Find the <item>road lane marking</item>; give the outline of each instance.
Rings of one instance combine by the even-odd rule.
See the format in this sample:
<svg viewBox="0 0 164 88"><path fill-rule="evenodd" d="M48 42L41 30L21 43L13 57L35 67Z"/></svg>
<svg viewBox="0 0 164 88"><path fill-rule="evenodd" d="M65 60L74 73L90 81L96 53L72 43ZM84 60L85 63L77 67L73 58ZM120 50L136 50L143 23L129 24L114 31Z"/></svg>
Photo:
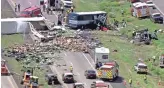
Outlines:
<svg viewBox="0 0 164 88"><path fill-rule="evenodd" d="M10 76L14 83L14 84L11 81L8 77L9 81L13 88L18 88L17 84L16 83L12 75ZM8 67L6 66L7 69L7 68L9 73L12 73L9 71ZM14 87L14 84L16 84ZM16 87L15 87L16 86Z"/></svg>
<svg viewBox="0 0 164 88"><path fill-rule="evenodd" d="M30 7L32 3L30 1L28 2L30 5Z"/></svg>
<svg viewBox="0 0 164 88"><path fill-rule="evenodd" d="M70 62L71 66L73 66L73 64L74 63Z"/></svg>
<svg viewBox="0 0 164 88"><path fill-rule="evenodd" d="M164 14L156 4L154 4L157 9L158 9L160 13L162 13L163 16Z"/></svg>
<svg viewBox="0 0 164 88"><path fill-rule="evenodd" d="M64 53L65 56L68 56L66 55L68 54Z"/></svg>
<svg viewBox="0 0 164 88"><path fill-rule="evenodd" d="M8 78L12 76L10 76L8 77L7 78L12 87L15 88L15 87L12 81L10 81L12 80Z"/></svg>
<svg viewBox="0 0 164 88"><path fill-rule="evenodd" d="M62 76L61 78L60 71L59 73L55 67L49 66L53 72L55 69L55 71L60 79L61 79L61 81L64 87L65 86L67 88L68 88L68 86L62 82ZM53 69L54 69L54 70L53 71Z"/></svg>
<svg viewBox="0 0 164 88"><path fill-rule="evenodd" d="M78 73L76 74L80 76L80 73L76 72Z"/></svg>
<svg viewBox="0 0 164 88"><path fill-rule="evenodd" d="M88 86L86 85L88 84L84 83L85 86Z"/></svg>
<svg viewBox="0 0 164 88"><path fill-rule="evenodd" d="M14 5L12 6L15 6L15 2L13 0L9 0L12 2L10 3Z"/></svg>
<svg viewBox="0 0 164 88"><path fill-rule="evenodd" d="M92 68L93 69L95 70L94 66L93 66L89 60L83 52L83 55L88 62Z"/></svg>

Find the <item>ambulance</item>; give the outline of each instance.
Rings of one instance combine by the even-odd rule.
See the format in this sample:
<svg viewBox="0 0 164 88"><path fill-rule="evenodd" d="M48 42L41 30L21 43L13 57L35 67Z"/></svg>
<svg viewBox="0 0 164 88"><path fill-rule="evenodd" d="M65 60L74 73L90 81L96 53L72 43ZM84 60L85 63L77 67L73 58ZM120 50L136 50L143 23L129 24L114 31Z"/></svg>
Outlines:
<svg viewBox="0 0 164 88"><path fill-rule="evenodd" d="M146 3L138 2L135 3L134 2L131 8L131 15L138 18L145 17L146 17L150 16L150 12L149 7Z"/></svg>
<svg viewBox="0 0 164 88"><path fill-rule="evenodd" d="M106 63L102 66L98 69L100 70L97 70L98 76L98 78L102 79L106 79L110 81L114 81L119 75L119 66L116 61L112 61L107 63Z"/></svg>

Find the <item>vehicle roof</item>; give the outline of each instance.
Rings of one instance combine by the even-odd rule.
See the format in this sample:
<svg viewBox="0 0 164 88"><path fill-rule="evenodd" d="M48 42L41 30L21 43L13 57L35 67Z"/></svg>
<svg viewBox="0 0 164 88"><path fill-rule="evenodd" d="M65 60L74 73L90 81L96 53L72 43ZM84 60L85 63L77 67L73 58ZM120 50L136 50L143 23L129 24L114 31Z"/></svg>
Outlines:
<svg viewBox="0 0 164 88"><path fill-rule="evenodd" d="M151 15L162 15L159 13L154 13Z"/></svg>
<svg viewBox="0 0 164 88"><path fill-rule="evenodd" d="M97 14L107 13L104 11L94 11L92 12L74 12L74 14L83 15L87 15L94 14L92 15Z"/></svg>
<svg viewBox="0 0 164 88"><path fill-rule="evenodd" d="M102 48L95 48L95 52L98 53L110 53L109 49L104 47L100 47Z"/></svg>
<svg viewBox="0 0 164 88"><path fill-rule="evenodd" d="M71 3L72 4L74 2L70 1L64 1L64 3Z"/></svg>
<svg viewBox="0 0 164 88"><path fill-rule="evenodd" d="M65 73L63 74L65 75L73 75L73 73L67 72Z"/></svg>
<svg viewBox="0 0 164 88"><path fill-rule="evenodd" d="M108 84L102 83L96 83L96 87L106 87L107 85Z"/></svg>
<svg viewBox="0 0 164 88"><path fill-rule="evenodd" d="M31 73L27 72L25 72L25 75L31 75Z"/></svg>
<svg viewBox="0 0 164 88"><path fill-rule="evenodd" d="M114 66L110 65L104 65L99 68L112 68Z"/></svg>
<svg viewBox="0 0 164 88"><path fill-rule="evenodd" d="M135 2L137 3L133 3L133 6L137 8L137 7L146 6L148 5L145 3L139 2Z"/></svg>
<svg viewBox="0 0 164 88"><path fill-rule="evenodd" d="M94 71L96 70L88 69L90 70L86 70L89 71Z"/></svg>
<svg viewBox="0 0 164 88"><path fill-rule="evenodd" d="M26 8L22 11L31 11L36 9L40 9L40 8L36 6L33 6Z"/></svg>
<svg viewBox="0 0 164 88"><path fill-rule="evenodd" d="M82 83L75 83L75 85L85 85Z"/></svg>
<svg viewBox="0 0 164 88"><path fill-rule="evenodd" d="M109 65L113 66L116 65L116 62L114 61L110 62L105 63L105 65Z"/></svg>
<svg viewBox="0 0 164 88"><path fill-rule="evenodd" d="M142 63L137 63L138 65L147 66L146 64Z"/></svg>
<svg viewBox="0 0 164 88"><path fill-rule="evenodd" d="M56 75L52 73L48 73L45 75L50 76L56 76Z"/></svg>

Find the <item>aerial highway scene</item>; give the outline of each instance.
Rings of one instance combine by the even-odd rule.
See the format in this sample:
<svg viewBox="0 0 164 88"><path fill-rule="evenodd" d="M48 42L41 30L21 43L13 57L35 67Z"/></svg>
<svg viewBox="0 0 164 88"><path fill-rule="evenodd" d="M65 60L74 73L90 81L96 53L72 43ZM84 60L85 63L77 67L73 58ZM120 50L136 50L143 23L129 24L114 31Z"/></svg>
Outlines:
<svg viewBox="0 0 164 88"><path fill-rule="evenodd" d="M164 0L1 0L1 88L164 88Z"/></svg>

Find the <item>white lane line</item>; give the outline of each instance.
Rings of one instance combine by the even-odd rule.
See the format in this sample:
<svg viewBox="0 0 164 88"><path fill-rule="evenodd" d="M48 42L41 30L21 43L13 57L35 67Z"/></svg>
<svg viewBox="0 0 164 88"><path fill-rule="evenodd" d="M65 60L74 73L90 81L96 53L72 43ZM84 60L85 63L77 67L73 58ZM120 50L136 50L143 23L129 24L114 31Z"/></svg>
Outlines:
<svg viewBox="0 0 164 88"><path fill-rule="evenodd" d="M18 87L12 75L10 76L12 80L13 80L13 82L7 76L8 79L13 88L18 88ZM9 71L8 67L6 66L7 69L7 68L9 73L12 73ZM15 83L15 86L14 86ZM14 83L13 83L14 82Z"/></svg>
<svg viewBox="0 0 164 88"><path fill-rule="evenodd" d="M159 11L161 13L164 15L164 14L156 4L154 4L155 6Z"/></svg>
<svg viewBox="0 0 164 88"><path fill-rule="evenodd" d="M85 86L87 86L87 83L84 83Z"/></svg>
<svg viewBox="0 0 164 88"><path fill-rule="evenodd" d="M68 56L66 55L68 54L64 53L65 56Z"/></svg>
<svg viewBox="0 0 164 88"><path fill-rule="evenodd" d="M30 5L30 7L32 3L30 1L28 2Z"/></svg>
<svg viewBox="0 0 164 88"><path fill-rule="evenodd" d="M9 0L12 2L10 3L14 5L12 6L15 6L15 2L13 0Z"/></svg>
<svg viewBox="0 0 164 88"><path fill-rule="evenodd" d="M93 69L95 70L94 66L93 66L89 60L83 52L83 55L88 62L92 68Z"/></svg>
<svg viewBox="0 0 164 88"><path fill-rule="evenodd" d="M73 66L73 63L72 62L68 62L72 65L70 66Z"/></svg>
<svg viewBox="0 0 164 88"><path fill-rule="evenodd" d="M62 82L62 78L60 74L55 67L49 66L53 72L55 69L55 71L60 79L61 79L62 85L66 87L64 88L68 88L68 86Z"/></svg>
<svg viewBox="0 0 164 88"><path fill-rule="evenodd" d="M76 72L78 73L76 74L80 76L80 73Z"/></svg>

